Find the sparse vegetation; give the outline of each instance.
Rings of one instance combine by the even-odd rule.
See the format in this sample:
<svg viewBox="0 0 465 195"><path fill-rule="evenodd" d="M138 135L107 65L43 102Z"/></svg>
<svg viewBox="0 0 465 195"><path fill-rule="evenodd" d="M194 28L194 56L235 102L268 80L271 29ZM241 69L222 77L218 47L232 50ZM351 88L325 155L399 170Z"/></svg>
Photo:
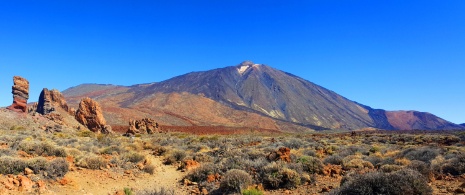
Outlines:
<svg viewBox="0 0 465 195"><path fill-rule="evenodd" d="M336 181L330 185L337 189L328 189L333 194L360 194L373 193L396 194L403 192L407 194L431 194L431 188L425 183L432 182L431 186L435 189L435 178L448 177L458 177L465 173L465 151L463 142L459 137L464 133L447 132L435 133L413 132L404 133L392 132L363 132L351 137L348 133L326 134L276 135L194 135L182 133L146 134L131 138L115 135L98 135L84 130L73 132L63 132L51 134L36 132L8 131L0 139L0 174L22 175L27 167L40 179L55 180L64 177L72 167L94 170L105 170L123 174L127 171L132 174L157 175L157 168L149 159L158 158L168 166L184 169L185 177L179 179L179 183L185 179L195 182L199 189L204 189L211 193L222 192L249 194L263 194L270 190L291 190L307 189L315 183L319 185L330 179ZM137 194L173 195L175 191L164 188L154 188L149 190L137 191ZM190 161L201 164L198 168L187 169L184 161ZM320 193L321 189L311 189L313 193ZM124 193L134 193L130 187ZM390 182L389 186L380 184ZM289 149L285 150L280 151L284 147ZM253 187L260 185L260 189Z"/></svg>

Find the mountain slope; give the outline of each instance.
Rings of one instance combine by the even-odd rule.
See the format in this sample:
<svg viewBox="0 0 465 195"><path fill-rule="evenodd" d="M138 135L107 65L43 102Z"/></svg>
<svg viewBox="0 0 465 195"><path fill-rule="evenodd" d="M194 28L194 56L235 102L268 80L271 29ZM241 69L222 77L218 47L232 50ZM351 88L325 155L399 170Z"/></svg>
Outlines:
<svg viewBox="0 0 465 195"><path fill-rule="evenodd" d="M210 125L247 126L280 130L301 127L315 129L356 129L366 127L372 127L384 129L455 129L459 126L427 113L398 111L392 112L372 108L349 100L329 90L294 75L277 70L265 65L261 65L246 61L238 65L208 71L188 73L162 82L127 87L117 86L82 86L64 91L64 95L70 99L84 95L93 97L107 105L109 111L113 110L137 112L142 115L171 116L177 120L185 120L184 124L177 122L168 122L172 124ZM240 119L237 116L247 116ZM404 120L407 115L410 120ZM234 112L238 115L230 115Z"/></svg>

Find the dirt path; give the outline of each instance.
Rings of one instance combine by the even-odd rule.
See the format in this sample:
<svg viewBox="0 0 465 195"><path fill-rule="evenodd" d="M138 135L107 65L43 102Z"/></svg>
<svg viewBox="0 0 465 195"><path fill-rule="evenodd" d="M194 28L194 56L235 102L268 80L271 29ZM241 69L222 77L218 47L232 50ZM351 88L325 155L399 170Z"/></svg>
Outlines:
<svg viewBox="0 0 465 195"><path fill-rule="evenodd" d="M113 194L117 191L121 191L125 188L129 188L136 192L142 190L154 190L162 187L175 190L175 194L188 194L187 189L182 188L179 182L185 174L179 171L178 172L174 166L163 165L162 159L150 155L150 159L156 167L156 172L152 175L145 173L139 174L116 173L106 170L89 170L85 169L76 171L69 172L62 182L66 185L61 185L60 183L49 185L49 194L78 195L88 194L89 195Z"/></svg>

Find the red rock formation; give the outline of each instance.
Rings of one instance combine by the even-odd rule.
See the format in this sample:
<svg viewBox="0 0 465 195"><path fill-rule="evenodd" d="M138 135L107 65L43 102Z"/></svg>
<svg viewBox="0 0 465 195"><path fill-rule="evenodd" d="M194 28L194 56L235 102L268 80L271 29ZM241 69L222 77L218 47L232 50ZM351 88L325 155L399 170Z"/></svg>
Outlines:
<svg viewBox="0 0 465 195"><path fill-rule="evenodd" d="M41 93L39 99L37 107L37 112L44 115L48 114L54 111L58 108L61 108L67 112L70 112L70 110L63 95L57 90L49 90L46 88L44 88Z"/></svg>
<svg viewBox="0 0 465 195"><path fill-rule="evenodd" d="M106 125L106 121L103 115L102 110L100 106L97 102L90 98L86 97L81 100L80 104L75 116L76 120L93 132L101 133L107 133L105 129L109 129L105 127Z"/></svg>
<svg viewBox="0 0 465 195"><path fill-rule="evenodd" d="M274 161L283 160L281 161L287 162L291 162L290 153L290 149L286 147L281 147L276 151L272 152L267 156L269 160Z"/></svg>
<svg viewBox="0 0 465 195"><path fill-rule="evenodd" d="M126 134L131 134L146 133L151 134L155 132L158 132L159 128L159 126L157 122L150 118L143 118L145 119L137 120L130 119L129 124L129 128Z"/></svg>
<svg viewBox="0 0 465 195"><path fill-rule="evenodd" d="M27 101L29 97L29 83L26 79L19 76L15 76L13 77L14 85L12 86L13 102L13 103L8 109L20 112L27 112Z"/></svg>

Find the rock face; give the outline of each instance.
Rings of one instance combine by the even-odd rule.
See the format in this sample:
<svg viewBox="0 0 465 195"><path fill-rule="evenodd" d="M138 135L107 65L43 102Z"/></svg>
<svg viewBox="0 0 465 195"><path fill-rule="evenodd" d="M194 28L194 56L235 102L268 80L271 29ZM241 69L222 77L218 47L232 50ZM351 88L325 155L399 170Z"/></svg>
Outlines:
<svg viewBox="0 0 465 195"><path fill-rule="evenodd" d="M58 108L61 108L70 113L69 108L63 95L57 90L49 90L46 88L44 88L41 93L39 99L37 107L37 112L44 115L50 114Z"/></svg>
<svg viewBox="0 0 465 195"><path fill-rule="evenodd" d="M106 126L106 121L103 115L102 110L100 106L97 102L90 98L86 97L81 100L80 104L75 116L76 120L93 132L102 133L110 133L106 131L108 131L108 127L104 127Z"/></svg>
<svg viewBox="0 0 465 195"><path fill-rule="evenodd" d="M129 128L127 132L127 134L131 134L146 133L151 134L155 132L158 132L159 127L157 122L150 118L143 118L145 119L137 120L132 120L132 118L129 122Z"/></svg>
<svg viewBox="0 0 465 195"><path fill-rule="evenodd" d="M14 76L13 79L14 85L12 86L13 102L13 103L8 109L21 112L27 112L27 101L29 98L29 83L26 79L19 76Z"/></svg>

